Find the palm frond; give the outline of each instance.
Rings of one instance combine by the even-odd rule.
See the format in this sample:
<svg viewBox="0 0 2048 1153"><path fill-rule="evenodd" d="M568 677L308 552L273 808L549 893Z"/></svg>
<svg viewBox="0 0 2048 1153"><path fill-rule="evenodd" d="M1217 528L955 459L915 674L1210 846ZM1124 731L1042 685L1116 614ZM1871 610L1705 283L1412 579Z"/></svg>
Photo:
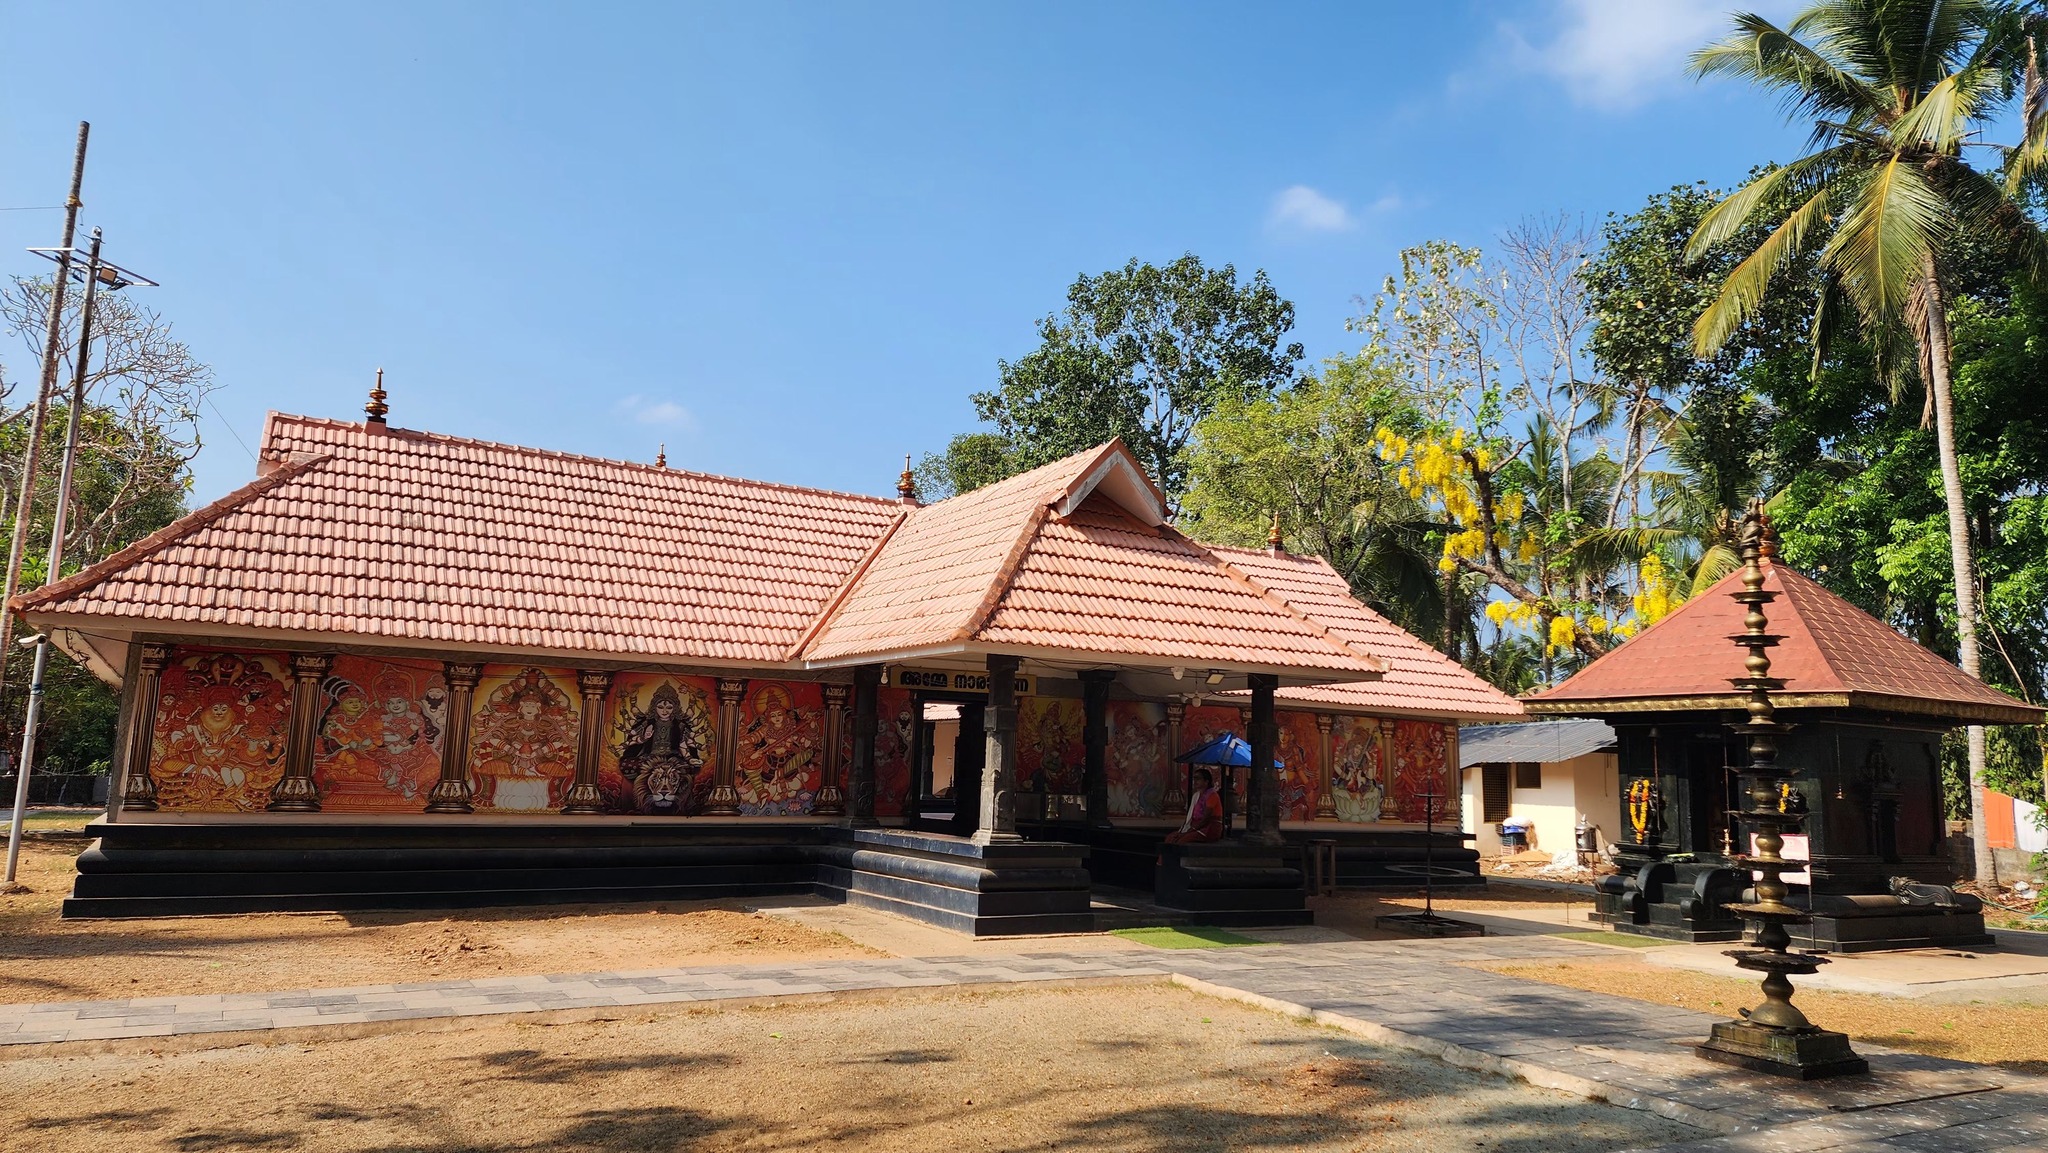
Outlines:
<svg viewBox="0 0 2048 1153"><path fill-rule="evenodd" d="M1918 167L1895 154L1880 164L1858 188L1846 215L1821 255L1821 262L1836 274L1838 282L1868 326L1884 325L1902 316L1940 235L1947 230L1947 203Z"/></svg>
<svg viewBox="0 0 2048 1153"><path fill-rule="evenodd" d="M1738 327L1760 307L1772 277L1785 262L1803 249L1810 231L1826 220L1833 190L1824 186L1780 224L1748 257L1732 270L1715 300L1697 319L1694 326L1694 352L1703 359L1715 355Z"/></svg>
<svg viewBox="0 0 2048 1153"><path fill-rule="evenodd" d="M1767 19L1751 12L1735 15L1735 32L1726 39L1697 51L1690 60L1689 70L1697 77L1723 75L1746 79L1782 93L1788 116L1864 120L1875 115L1886 105L1886 98L1817 49L1801 41L1802 23L1795 22L1791 31L1781 29Z"/></svg>
<svg viewBox="0 0 2048 1153"><path fill-rule="evenodd" d="M1696 564L1688 597L1697 596L1719 580L1742 566L1742 561L1736 549L1725 543L1716 543L1705 549Z"/></svg>

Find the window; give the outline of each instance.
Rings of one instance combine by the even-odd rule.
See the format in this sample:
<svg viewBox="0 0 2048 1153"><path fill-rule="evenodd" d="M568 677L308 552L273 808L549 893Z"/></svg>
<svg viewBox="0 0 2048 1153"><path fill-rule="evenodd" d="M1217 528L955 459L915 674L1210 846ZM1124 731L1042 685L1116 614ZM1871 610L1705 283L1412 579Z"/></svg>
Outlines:
<svg viewBox="0 0 2048 1153"><path fill-rule="evenodd" d="M1497 823L1507 818L1511 812L1509 781L1510 766L1504 763L1489 763L1482 765L1482 820L1487 823Z"/></svg>
<svg viewBox="0 0 2048 1153"><path fill-rule="evenodd" d="M1532 762L1520 762L1514 764L1514 789L1540 789L1542 785L1541 763Z"/></svg>

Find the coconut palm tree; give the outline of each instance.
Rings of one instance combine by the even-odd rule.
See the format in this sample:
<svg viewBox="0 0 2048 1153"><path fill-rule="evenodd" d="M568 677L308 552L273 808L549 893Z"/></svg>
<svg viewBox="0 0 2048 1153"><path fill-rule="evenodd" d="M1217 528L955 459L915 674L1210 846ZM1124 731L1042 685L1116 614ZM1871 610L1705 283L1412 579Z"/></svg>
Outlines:
<svg viewBox="0 0 2048 1153"><path fill-rule="evenodd" d="M1773 205L1794 205L1732 273L1695 326L1695 348L1704 356L1720 348L1758 307L1771 276L1791 258L1817 243L1822 289L1813 332L1817 360L1848 306L1896 394L1917 369L1935 430L1950 531L1960 665L1978 676L1977 601L1968 516L1955 449L1946 258L1963 236L1998 234L2035 281L2048 280L2042 238L1998 178L1964 159L1979 128L2010 104L2028 69L2028 25L2016 7L1993 0L1821 0L1781 28L1757 15L1737 15L1734 35L1693 55L1694 74L1736 76L1782 96L1790 114L1814 125L1807 155L1768 172L1724 200L1704 217L1689 246L1689 256L1701 255ZM1969 738L1971 780L1981 784L1985 758L1984 730L1972 726ZM1991 876L1979 802L1971 789L1979 876Z"/></svg>

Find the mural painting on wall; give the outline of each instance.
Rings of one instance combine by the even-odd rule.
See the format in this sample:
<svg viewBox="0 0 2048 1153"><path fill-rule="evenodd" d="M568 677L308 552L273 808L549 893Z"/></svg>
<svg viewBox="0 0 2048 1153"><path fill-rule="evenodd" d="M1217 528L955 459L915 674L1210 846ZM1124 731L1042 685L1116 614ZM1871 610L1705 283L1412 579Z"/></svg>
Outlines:
<svg viewBox="0 0 2048 1153"><path fill-rule="evenodd" d="M1434 803L1434 819L1437 824L1455 823L1458 819L1456 790L1453 786L1449 765L1449 739L1445 725L1427 721L1397 720L1393 730L1394 764L1388 799L1394 819L1417 823L1424 823L1426 804L1423 794L1430 791L1438 795Z"/></svg>
<svg viewBox="0 0 2048 1153"><path fill-rule="evenodd" d="M1081 700L1035 696L1021 699L1018 710L1017 781L1019 790L1072 795L1083 790L1083 742L1084 710Z"/></svg>
<svg viewBox="0 0 2048 1153"><path fill-rule="evenodd" d="M615 677L607 705L607 724L599 768L599 788L606 812L664 816L693 815L701 810L715 762L714 684L710 679L655 674L627 673Z"/></svg>
<svg viewBox="0 0 2048 1153"><path fill-rule="evenodd" d="M1275 755L1279 762L1280 814L1281 820L1304 821L1311 819L1314 814L1319 771L1320 735L1316 728L1314 713L1280 711L1276 713L1277 729L1277 745Z"/></svg>
<svg viewBox="0 0 2048 1153"><path fill-rule="evenodd" d="M487 666L476 690L476 706L472 722L470 767L476 807L479 811L533 813L559 810L574 772L578 710L573 672L522 666Z"/></svg>
<svg viewBox="0 0 2048 1153"><path fill-rule="evenodd" d="M1109 740L1106 763L1110 815L1125 817L1158 817L1163 815L1168 775L1164 705L1144 702L1112 701L1108 707Z"/></svg>
<svg viewBox="0 0 2048 1153"><path fill-rule="evenodd" d="M1340 820L1350 822L1373 822L1381 819L1384 795L1383 746L1379 719L1369 717L1337 716L1333 724L1332 802Z"/></svg>
<svg viewBox="0 0 2048 1153"><path fill-rule="evenodd" d="M258 811L269 803L269 791L281 777L291 705L290 679L283 656L270 653L238 653L181 649L163 672L153 732L150 771L158 787L158 803L163 810L224 813Z"/></svg>
<svg viewBox="0 0 2048 1153"><path fill-rule="evenodd" d="M442 739L447 720L448 692L439 663L395 661L341 654L320 684L320 706L315 739L313 770L324 811L418 811L439 776Z"/></svg>
<svg viewBox="0 0 2048 1153"><path fill-rule="evenodd" d="M745 815L802 815L810 813L824 768L822 685L808 682L751 681L741 714L735 778L739 812Z"/></svg>
<svg viewBox="0 0 2048 1153"><path fill-rule="evenodd" d="M909 791L912 787L911 760L914 733L917 722L911 691L886 686L879 691L877 708L878 722L874 753L875 763L875 811L878 816L899 816L905 814Z"/></svg>

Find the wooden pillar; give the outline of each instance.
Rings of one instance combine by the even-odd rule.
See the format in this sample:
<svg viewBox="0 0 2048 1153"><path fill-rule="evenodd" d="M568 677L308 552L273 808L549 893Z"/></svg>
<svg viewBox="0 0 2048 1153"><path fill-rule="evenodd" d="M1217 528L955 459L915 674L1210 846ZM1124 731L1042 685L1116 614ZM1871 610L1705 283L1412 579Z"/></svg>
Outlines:
<svg viewBox="0 0 2048 1153"><path fill-rule="evenodd" d="M880 666L868 665L855 668L852 698L852 756L850 768L850 810L847 823L855 828L876 826L875 805L876 776L875 745L878 727L878 709Z"/></svg>
<svg viewBox="0 0 2048 1153"><path fill-rule="evenodd" d="M473 812L472 789L468 767L473 696L482 672L481 663L444 662L444 677L448 690L448 710L442 740L440 778L430 793L425 812L463 814Z"/></svg>
<svg viewBox="0 0 2048 1153"><path fill-rule="evenodd" d="M1248 805L1248 839L1258 844L1277 845L1282 842L1279 811L1279 788L1274 759L1277 742L1277 723L1275 711L1275 696L1278 678L1270 674L1248 674L1252 697L1250 732L1251 760Z"/></svg>
<svg viewBox="0 0 2048 1153"><path fill-rule="evenodd" d="M603 813L602 799L598 787L598 774L603 747L606 719L604 706L614 675L609 671L583 670L576 675L581 702L574 778L561 811L566 815Z"/></svg>
<svg viewBox="0 0 2048 1153"><path fill-rule="evenodd" d="M1319 735L1318 756L1318 794L1313 817L1318 820L1332 820L1338 817L1333 798L1334 742L1334 717L1329 714L1315 714L1315 724Z"/></svg>
<svg viewBox="0 0 2048 1153"><path fill-rule="evenodd" d="M736 815L738 811L738 798L734 783L736 773L740 720L740 706L745 697L747 680L738 678L721 678L715 683L719 709L716 723L717 741L713 785L703 812L708 816Z"/></svg>
<svg viewBox="0 0 2048 1153"><path fill-rule="evenodd" d="M170 658L170 645L145 643L140 646L138 672L132 687L127 742L124 755L125 786L121 794L121 808L139 811L154 811L158 808L156 787L150 772L156 715L160 694L162 673Z"/></svg>
<svg viewBox="0 0 2048 1153"><path fill-rule="evenodd" d="M1107 712L1110 689L1116 678L1114 670L1087 670L1080 674L1084 696L1084 787L1086 794L1087 821L1094 828L1110 828L1108 809L1107 753L1109 734Z"/></svg>
<svg viewBox="0 0 2048 1153"><path fill-rule="evenodd" d="M267 810L285 812L316 812L320 810L318 791L312 775L312 765L318 725L321 719L320 682L332 667L333 655L321 653L298 653L291 656L293 690L283 774L272 790Z"/></svg>
<svg viewBox="0 0 2048 1153"><path fill-rule="evenodd" d="M1167 732L1166 751L1167 786L1164 804L1167 816L1183 814L1190 800L1192 765L1182 766L1175 760L1182 752L1180 731L1185 720L1186 704L1180 701L1170 701L1164 707L1165 721Z"/></svg>
<svg viewBox="0 0 2048 1153"><path fill-rule="evenodd" d="M841 815L845 808L840 782L843 766L846 707L851 695L851 687L843 684L824 684L822 688L824 705L823 734L825 756L820 787L815 797L812 811L814 815Z"/></svg>
<svg viewBox="0 0 2048 1153"><path fill-rule="evenodd" d="M987 844L1022 840L1016 831L1015 790L1015 737L1017 722L1015 683L1020 661L1016 656L990 655L987 659L989 698L984 715L986 745L980 793L980 821L974 836L976 843Z"/></svg>
<svg viewBox="0 0 2048 1153"><path fill-rule="evenodd" d="M1392 819L1398 821L1404 819L1403 815L1394 805L1392 785L1396 775L1394 734L1394 721L1383 718L1379 720L1380 768L1380 779L1382 803L1382 820Z"/></svg>

